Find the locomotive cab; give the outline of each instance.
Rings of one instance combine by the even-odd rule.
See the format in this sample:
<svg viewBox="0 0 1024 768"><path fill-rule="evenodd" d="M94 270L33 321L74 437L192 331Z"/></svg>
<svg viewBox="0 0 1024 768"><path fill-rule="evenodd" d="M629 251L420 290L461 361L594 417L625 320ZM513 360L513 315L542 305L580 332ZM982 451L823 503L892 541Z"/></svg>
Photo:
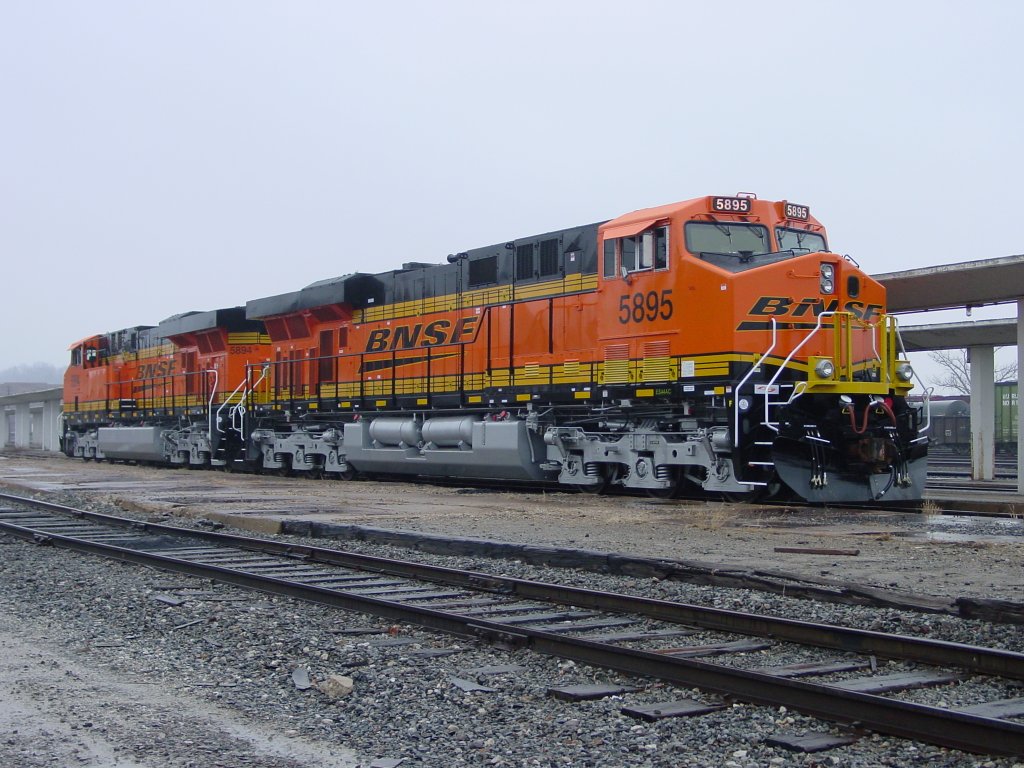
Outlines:
<svg viewBox="0 0 1024 768"><path fill-rule="evenodd" d="M884 315L885 289L850 260L830 252L825 229L803 205L744 197L707 197L685 204L635 212L601 226L603 261L599 293L604 293L601 332L605 358L603 383L628 385L608 392L625 398L636 415L644 410L636 404L660 401L669 424L706 431L717 456L720 489L736 496L779 495L790 490L812 501L918 498L924 485L924 441L918 437L918 413L904 401L913 375L901 347L894 319ZM621 359L640 363L629 372L613 358L616 345ZM709 489L705 472L682 475Z"/></svg>

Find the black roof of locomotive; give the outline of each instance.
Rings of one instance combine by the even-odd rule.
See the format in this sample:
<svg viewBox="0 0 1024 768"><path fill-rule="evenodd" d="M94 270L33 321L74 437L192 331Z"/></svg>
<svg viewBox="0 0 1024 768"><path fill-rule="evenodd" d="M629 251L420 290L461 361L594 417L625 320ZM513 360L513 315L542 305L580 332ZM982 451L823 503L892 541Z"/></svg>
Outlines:
<svg viewBox="0 0 1024 768"><path fill-rule="evenodd" d="M469 264L480 259L497 257L497 284L511 284L515 271L514 257L518 247L556 239L559 243L559 259L569 252L581 254L579 262L575 266L575 272L594 273L597 269L597 232L600 222L501 243L460 253L455 263L428 264L419 262L406 263L399 269L373 274L359 272L315 282L297 291L249 301L246 306L246 316L251 319L272 317L334 304L346 304L357 309L366 307L447 295L473 287L468 284ZM516 282L527 283L552 277L536 275L528 278L518 278Z"/></svg>
<svg viewBox="0 0 1024 768"><path fill-rule="evenodd" d="M349 304L353 306L365 306L373 303L378 295L382 296L381 276L363 273L356 273L348 275L319 281L297 291L259 299L250 300L245 307L247 317L251 319L288 314L306 309L333 304Z"/></svg>
<svg viewBox="0 0 1024 768"><path fill-rule="evenodd" d="M168 338L175 336L218 328L223 328L229 332L244 331L262 331L262 324L246 318L245 306L234 307L207 311L193 311L172 316L162 321L157 328L161 336Z"/></svg>

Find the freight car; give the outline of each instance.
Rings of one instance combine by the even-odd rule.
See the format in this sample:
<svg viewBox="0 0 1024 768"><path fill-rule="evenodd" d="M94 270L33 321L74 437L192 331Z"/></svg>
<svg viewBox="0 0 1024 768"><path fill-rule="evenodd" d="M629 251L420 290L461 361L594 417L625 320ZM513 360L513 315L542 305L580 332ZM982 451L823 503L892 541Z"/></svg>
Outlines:
<svg viewBox="0 0 1024 768"><path fill-rule="evenodd" d="M921 432L922 412L906 402L913 377L893 319L885 313L884 289L851 260L828 251L827 232L805 205L740 196L706 197L633 212L612 220L521 238L448 256L447 263L406 263L399 269L327 279L297 291L247 302L245 321L262 324L269 339L266 358L252 357L232 396L211 401L203 423L190 429L213 436L205 463L349 478L359 473L552 482L596 493L613 486L665 495L684 489L747 498L793 494L811 501L918 500L924 488L927 437Z"/></svg>
<svg viewBox="0 0 1024 768"><path fill-rule="evenodd" d="M995 405L994 438L996 452L1005 453L1016 455L1018 448L1018 382L996 382L995 387Z"/></svg>
<svg viewBox="0 0 1024 768"><path fill-rule="evenodd" d="M970 404L964 400L958 400L932 401L930 408L931 417L930 438L930 446L933 450L943 448L948 449L957 454L965 454L969 452L971 443L970 410Z"/></svg>
<svg viewBox="0 0 1024 768"><path fill-rule="evenodd" d="M970 454L972 442L970 404L966 400L931 401L932 425L930 443L935 448L946 448L958 454ZM994 445L996 454L1016 455L1018 447L1018 435L1017 410L1018 382L997 382L995 386Z"/></svg>

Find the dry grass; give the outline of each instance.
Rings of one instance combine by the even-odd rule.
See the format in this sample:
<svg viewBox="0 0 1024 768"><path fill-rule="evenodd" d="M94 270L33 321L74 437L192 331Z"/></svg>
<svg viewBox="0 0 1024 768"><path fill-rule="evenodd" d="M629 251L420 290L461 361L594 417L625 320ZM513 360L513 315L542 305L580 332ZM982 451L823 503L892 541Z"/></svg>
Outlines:
<svg viewBox="0 0 1024 768"><path fill-rule="evenodd" d="M703 530L717 530L735 525L736 521L745 513L735 504L721 504L709 503L702 507L687 510L687 517L694 527Z"/></svg>
<svg viewBox="0 0 1024 768"><path fill-rule="evenodd" d="M930 500L925 500L920 509L921 514L928 516L941 515L941 510L937 503Z"/></svg>

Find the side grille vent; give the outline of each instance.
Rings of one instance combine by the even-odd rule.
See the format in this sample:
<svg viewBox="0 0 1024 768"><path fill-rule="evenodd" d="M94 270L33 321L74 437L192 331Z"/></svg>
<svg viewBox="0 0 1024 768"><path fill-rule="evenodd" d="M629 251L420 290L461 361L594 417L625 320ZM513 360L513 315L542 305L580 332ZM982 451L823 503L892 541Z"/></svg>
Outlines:
<svg viewBox="0 0 1024 768"><path fill-rule="evenodd" d="M603 381L607 384L626 384L630 383L629 366L629 350L628 345L610 345L605 347L604 362L604 374Z"/></svg>

